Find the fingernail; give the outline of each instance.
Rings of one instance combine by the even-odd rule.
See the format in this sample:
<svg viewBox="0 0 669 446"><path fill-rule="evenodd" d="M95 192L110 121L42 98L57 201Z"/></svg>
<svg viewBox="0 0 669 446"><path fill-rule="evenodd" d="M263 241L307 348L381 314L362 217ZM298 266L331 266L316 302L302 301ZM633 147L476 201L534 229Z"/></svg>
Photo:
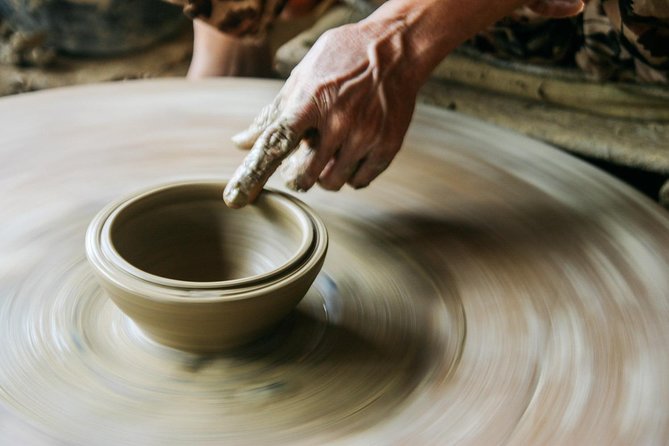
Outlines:
<svg viewBox="0 0 669 446"><path fill-rule="evenodd" d="M363 189L369 186L370 183L363 183L361 184L357 184L353 185L353 188L356 190Z"/></svg>

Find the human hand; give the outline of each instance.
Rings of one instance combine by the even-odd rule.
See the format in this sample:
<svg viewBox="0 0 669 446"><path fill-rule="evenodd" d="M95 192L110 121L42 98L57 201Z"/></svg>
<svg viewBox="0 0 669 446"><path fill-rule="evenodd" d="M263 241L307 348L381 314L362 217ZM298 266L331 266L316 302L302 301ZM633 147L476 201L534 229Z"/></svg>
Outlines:
<svg viewBox="0 0 669 446"><path fill-rule="evenodd" d="M325 189L338 190L346 183L355 188L365 187L388 166L401 146L412 116L418 89L423 81L404 57L408 49L399 22L384 25L363 22L330 30L323 35L293 72L273 102L263 110L248 129L232 139L239 147L252 149L225 189L224 198L229 207L241 207L254 201L268 179L282 162L299 146L293 158L288 186L298 190L309 190L317 181Z"/></svg>

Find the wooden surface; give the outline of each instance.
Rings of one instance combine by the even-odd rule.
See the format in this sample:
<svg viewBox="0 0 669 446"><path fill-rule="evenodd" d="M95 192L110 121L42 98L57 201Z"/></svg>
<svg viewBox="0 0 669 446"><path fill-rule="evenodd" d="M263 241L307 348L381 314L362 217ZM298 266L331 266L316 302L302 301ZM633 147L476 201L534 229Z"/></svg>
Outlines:
<svg viewBox="0 0 669 446"><path fill-rule="evenodd" d="M294 444L668 444L669 436L669 222L665 211L624 185L561 152L537 142L454 113L419 106L403 150L387 172L365 190L330 193L316 189L300 196L323 217L330 233L330 250L321 274L298 309L274 335L232 355L205 358L181 353L152 343L101 293L84 258L84 231L92 216L111 200L136 189L177 179L231 175L243 155L228 142L273 96L281 84L267 81L225 80L196 83L166 79L53 90L0 100L0 157L0 340L0 444L87 445Z"/></svg>

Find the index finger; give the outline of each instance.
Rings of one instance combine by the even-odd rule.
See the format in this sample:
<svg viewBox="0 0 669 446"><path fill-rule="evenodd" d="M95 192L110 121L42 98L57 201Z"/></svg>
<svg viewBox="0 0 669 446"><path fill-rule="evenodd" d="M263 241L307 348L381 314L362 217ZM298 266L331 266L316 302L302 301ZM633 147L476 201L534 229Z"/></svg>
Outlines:
<svg viewBox="0 0 669 446"><path fill-rule="evenodd" d="M306 129L306 125L298 120L292 120L285 118L281 118L276 122L270 125L256 141L251 150L226 186L223 196L226 204L232 208L240 208L254 201L269 178L275 171L281 163L298 145Z"/></svg>

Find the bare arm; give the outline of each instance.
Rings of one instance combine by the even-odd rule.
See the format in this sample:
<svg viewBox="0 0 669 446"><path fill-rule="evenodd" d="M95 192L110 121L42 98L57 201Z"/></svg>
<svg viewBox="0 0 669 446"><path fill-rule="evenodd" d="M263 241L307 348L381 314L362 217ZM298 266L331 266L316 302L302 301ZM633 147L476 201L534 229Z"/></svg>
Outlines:
<svg viewBox="0 0 669 446"><path fill-rule="evenodd" d="M294 70L274 102L265 109L247 131L235 137L235 143L251 151L228 185L224 194L225 202L232 207L241 207L254 200L269 177L287 156L298 148L289 184L296 189L307 190L317 182L326 189L337 190L347 183L356 188L365 187L387 167L400 148L412 116L418 90L438 63L456 47L477 32L521 6L529 3L524 0L390 0L364 21L327 31ZM581 0L530 1L533 8L555 8L553 15L579 12L583 8Z"/></svg>

